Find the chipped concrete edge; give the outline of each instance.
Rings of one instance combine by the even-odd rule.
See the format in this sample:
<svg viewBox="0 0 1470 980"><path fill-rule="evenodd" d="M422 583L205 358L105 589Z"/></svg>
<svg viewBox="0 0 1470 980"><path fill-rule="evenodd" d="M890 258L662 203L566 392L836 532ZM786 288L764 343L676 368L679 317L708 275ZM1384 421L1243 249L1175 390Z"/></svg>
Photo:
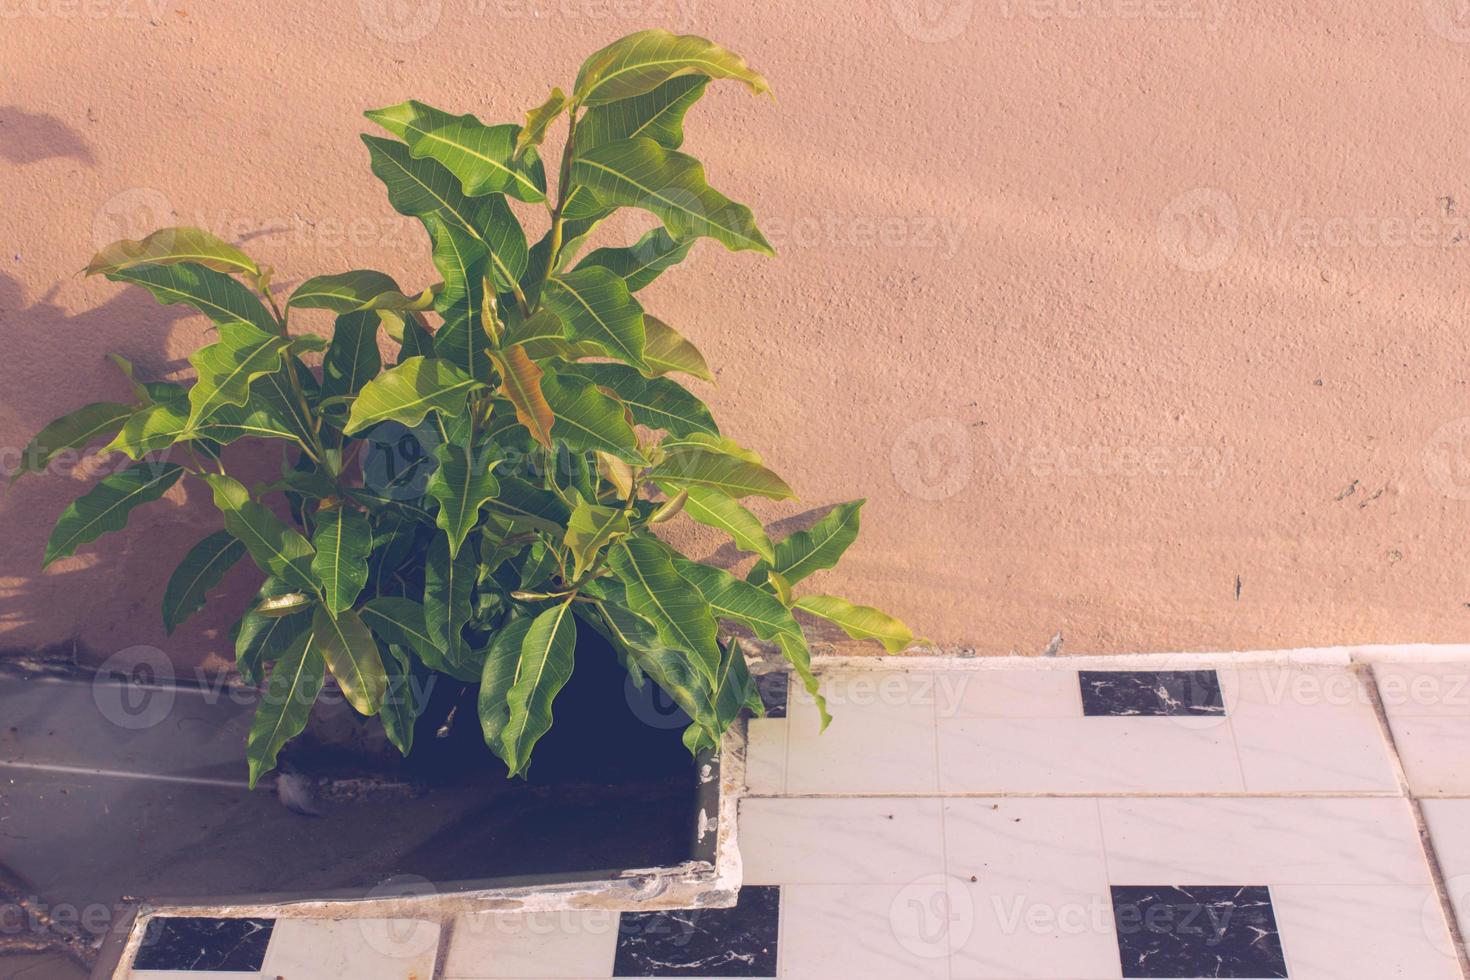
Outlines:
<svg viewBox="0 0 1470 980"><path fill-rule="evenodd" d="M742 882L743 869L738 840L738 807L746 788L747 724L741 718L725 733L717 759L720 784L716 815L700 808L698 834L716 833L714 864L697 860L673 867L627 870L615 879L544 884L534 884L449 893L424 892L425 885L416 882L411 894L359 898L261 901L211 905L195 902L143 901L138 908L113 972L106 974L116 980L126 980L150 918L174 915L228 918L316 919L379 918L428 920L448 925L457 915L493 912L514 914L587 910L644 911L733 907Z"/></svg>

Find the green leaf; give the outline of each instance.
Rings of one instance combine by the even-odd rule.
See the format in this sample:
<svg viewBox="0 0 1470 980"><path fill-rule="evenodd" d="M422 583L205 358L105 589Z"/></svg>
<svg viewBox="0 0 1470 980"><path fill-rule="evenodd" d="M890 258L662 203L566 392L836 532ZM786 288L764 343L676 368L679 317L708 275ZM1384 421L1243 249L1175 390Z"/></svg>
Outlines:
<svg viewBox="0 0 1470 980"><path fill-rule="evenodd" d="M435 534L425 560L424 612L426 631L435 650L442 654L447 664L456 669L463 668L465 647L461 629L471 616L471 595L479 564L474 548L461 548L456 556L451 557L447 535Z"/></svg>
<svg viewBox="0 0 1470 980"><path fill-rule="evenodd" d="M85 448L95 442L110 440L134 412L134 406L110 402L95 402L46 424L22 451L19 465L10 478L11 485L25 473L41 473L59 455L65 451Z"/></svg>
<svg viewBox="0 0 1470 980"><path fill-rule="evenodd" d="M490 503L494 510L554 535L561 534L569 517L569 511L565 503L553 493L534 486L516 477L510 476L500 478L500 495Z"/></svg>
<svg viewBox="0 0 1470 980"><path fill-rule="evenodd" d="M565 111L568 103L567 95L559 88L555 86L544 103L528 111L526 124L517 136L512 155L518 159L528 147L539 146L543 141L547 130L551 123Z"/></svg>
<svg viewBox="0 0 1470 980"><path fill-rule="evenodd" d="M148 454L170 446L185 436L189 412L187 397L181 393L179 397L146 405L140 408L125 421L121 429L104 448L103 452L119 451L136 460L141 460Z"/></svg>
<svg viewBox="0 0 1470 980"><path fill-rule="evenodd" d="M899 652L913 642L913 633L907 626L897 619L873 607L857 605L839 597L827 595L809 595L796 600L794 607L828 620L840 627L851 637L858 640L871 639L879 641L889 653Z"/></svg>
<svg viewBox="0 0 1470 980"><path fill-rule="evenodd" d="M485 742L499 756L504 758L505 752L502 736L511 716L507 696L515 679L524 640L533 623L528 617L507 621L494 636L489 646L481 677L481 687L476 704Z"/></svg>
<svg viewBox="0 0 1470 980"><path fill-rule="evenodd" d="M222 406L243 405L248 401L250 385L256 378L280 370L282 355L290 341L278 334L268 333L243 322L232 322L219 325L220 342L200 348L188 358L198 371L198 381L189 391L190 411L189 424L196 425Z"/></svg>
<svg viewBox="0 0 1470 980"><path fill-rule="evenodd" d="M609 567L625 587L628 607L654 625L662 644L688 654L704 677L713 684L721 661L715 622L709 606L695 586L676 572L668 547L652 537L637 536L619 541L609 550Z"/></svg>
<svg viewBox="0 0 1470 980"><path fill-rule="evenodd" d="M170 464L138 463L128 469L105 477L65 509L58 520L47 543L43 563L43 569L60 558L72 555L79 546L126 525L130 512L136 507L159 498L179 479L183 471L178 465Z"/></svg>
<svg viewBox="0 0 1470 980"><path fill-rule="evenodd" d="M348 702L361 714L371 716L380 710L387 685L387 676L375 641L369 629L355 611L347 610L333 616L325 606L318 606L313 614L312 632L322 656Z"/></svg>
<svg viewBox="0 0 1470 980"><path fill-rule="evenodd" d="M260 377L251 385L248 401L244 406L224 406L213 411L203 422L173 434L177 438L201 438L223 445L245 437L287 440L305 444L305 429L301 422L302 412L289 393L288 383L278 374ZM155 427L160 438L174 423L161 417L149 420L146 427ZM182 426L186 419L183 413L177 415L178 424ZM144 436L140 444L145 445L151 440Z"/></svg>
<svg viewBox="0 0 1470 980"><path fill-rule="evenodd" d="M774 560L774 548L760 521L740 503L721 492L698 487L691 487L686 490L688 496L683 510L694 521L727 533L739 548L755 553L768 562Z"/></svg>
<svg viewBox="0 0 1470 980"><path fill-rule="evenodd" d="M254 610L245 613L240 622L235 641L236 645L237 668L245 684L257 685L261 682L263 665L279 660L302 634L309 631L311 616L301 613L280 617L269 616ZM268 580L262 591L279 584Z"/></svg>
<svg viewBox="0 0 1470 980"><path fill-rule="evenodd" d="M552 446L552 431L555 420L554 414L542 391L541 383L544 373L521 346L512 346L491 355L502 382L503 393L513 406L518 420L538 443L548 448Z"/></svg>
<svg viewBox="0 0 1470 980"><path fill-rule="evenodd" d="M391 419L411 427L423 421L429 411L435 410L448 417L461 415L468 392L484 387L483 383L469 376L446 360L435 358L413 357L386 371L365 385L353 403L345 432L351 436L372 425Z"/></svg>
<svg viewBox="0 0 1470 980"><path fill-rule="evenodd" d="M303 282L291 295L287 303L288 307L327 309L338 314L384 309L395 310L422 310L430 308L434 299L434 289L427 289L418 295L410 297L401 292L396 282L389 275L373 270L355 270L346 273L314 277Z"/></svg>
<svg viewBox="0 0 1470 980"><path fill-rule="evenodd" d="M438 468L428 480L426 492L440 503L436 523L447 535L451 560L457 556L461 544L478 519L480 508L499 493L498 484L485 458L454 443L446 443L436 448L435 455L439 462Z"/></svg>
<svg viewBox="0 0 1470 980"><path fill-rule="evenodd" d="M647 367L642 355L646 341L641 305L631 296L623 280L608 269L598 266L589 266L552 278L545 286L542 299L548 309L559 317L564 326L566 337L573 341L585 341L597 344L609 355L641 369Z"/></svg>
<svg viewBox="0 0 1470 980"><path fill-rule="evenodd" d="M775 252L756 226L751 211L746 206L733 202L707 184L703 167L695 158L663 147L651 139L641 137L607 144L586 152L574 161L572 168L573 179L588 186L604 205L642 208L657 215L675 239L682 241L696 237L711 237L732 251L753 250L771 256Z"/></svg>
<svg viewBox="0 0 1470 980"><path fill-rule="evenodd" d="M755 689L741 645L736 638L722 645L722 658L714 700L717 729L722 732L737 718L743 708L753 700L759 703L759 696ZM830 716L826 715L824 701L819 697L818 702L823 714L823 728L830 720ZM713 750L718 748L718 740L712 740L705 746Z"/></svg>
<svg viewBox="0 0 1470 980"><path fill-rule="evenodd" d="M208 232L192 227L158 229L140 241L123 239L107 246L97 253L85 269L87 275L115 273L139 265L166 265L189 262L220 273L239 273L253 279L260 276L260 268L245 253Z"/></svg>
<svg viewBox="0 0 1470 980"><path fill-rule="evenodd" d="M244 545L226 531L218 531L206 537L190 549L170 577L163 596L162 613L166 633L171 634L177 627L205 605L208 590L218 585L224 574L246 554Z"/></svg>
<svg viewBox="0 0 1470 980"><path fill-rule="evenodd" d="M523 773L528 768L534 744L552 727L552 701L571 676L575 657L576 628L571 609L572 604L570 600L539 614L531 624L523 640L513 682L506 696L510 717L500 737L505 750L504 758L512 775Z"/></svg>
<svg viewBox="0 0 1470 980"><path fill-rule="evenodd" d="M636 292L655 280L664 270L683 261L693 246L693 240L676 242L664 227L659 227L648 232L632 246L615 248L599 248L588 254L577 266L577 270L595 266L605 268L623 279L629 292ZM645 328L648 319L645 313Z"/></svg>
<svg viewBox="0 0 1470 980"><path fill-rule="evenodd" d="M258 706L247 740L250 788L254 788L260 776L274 768L279 750L304 729L324 681L324 662L313 633L309 629L299 634L272 669L268 686Z"/></svg>
<svg viewBox="0 0 1470 980"><path fill-rule="evenodd" d="M573 373L589 379L598 386L612 390L631 412L637 424L683 436L697 432L718 435L718 427L705 404L676 382L665 378L647 378L631 367L612 363L581 364L572 369Z"/></svg>
<svg viewBox="0 0 1470 980"><path fill-rule="evenodd" d="M698 446L679 447L649 473L650 478L661 485L682 488L701 487L718 491L735 498L756 495L785 500L794 496L789 486L778 476L758 463Z"/></svg>
<svg viewBox="0 0 1470 980"><path fill-rule="evenodd" d="M759 584L765 583L768 571L773 567L790 583L796 583L816 571L833 567L856 538L860 528L860 511L865 501L861 499L835 506L809 530L794 533L775 545L775 561L769 565L765 562L757 562L747 577L747 581Z"/></svg>
<svg viewBox="0 0 1470 980"><path fill-rule="evenodd" d="M685 113L703 94L709 79L699 75L685 75L669 79L647 93L591 108L579 121L577 129L577 148L582 151L622 139L637 137L648 137L671 149L677 149L684 139L683 124Z"/></svg>
<svg viewBox="0 0 1470 980"><path fill-rule="evenodd" d="M580 580L584 571L589 567L602 547L616 538L631 533L627 512L624 508L589 504L585 499L578 497L567 526L563 542L574 560L573 578Z"/></svg>
<svg viewBox="0 0 1470 980"><path fill-rule="evenodd" d="M339 315L336 319L333 336L323 359L321 393L324 399L356 394L370 380L378 376L382 366L377 340L380 318L375 311L364 311Z"/></svg>
<svg viewBox="0 0 1470 980"><path fill-rule="evenodd" d="M263 505L251 499L245 486L225 475L206 474L204 478L211 488L215 505L222 514L226 530L243 543L258 566L296 590L318 595L320 589L311 571L313 552L311 544L298 532L284 523Z"/></svg>
<svg viewBox="0 0 1470 980"><path fill-rule="evenodd" d="M555 417L552 435L574 452L602 451L631 463L642 464L646 462L638 451L636 435L626 419L624 405L597 390L596 386L585 378L546 374L541 380L541 390Z"/></svg>
<svg viewBox="0 0 1470 980"><path fill-rule="evenodd" d="M454 116L420 102L411 100L395 106L367 111L364 115L403 140L414 158L428 157L436 160L459 179L467 196L474 197L494 193L505 193L520 200L533 203L544 200L546 186L544 169L534 151L529 149L517 160L515 150L521 127L513 125L486 126L472 115Z"/></svg>
<svg viewBox="0 0 1470 980"><path fill-rule="evenodd" d="M436 647L435 642L429 635L425 620L425 609L422 604L405 598L388 596L368 601L359 612L363 620L385 642L411 648L427 667L465 681L474 681L479 672L447 661L443 652Z"/></svg>
<svg viewBox="0 0 1470 980"><path fill-rule="evenodd" d="M646 341L644 353L645 360L651 369L648 373L658 375L679 371L713 383L714 377L703 357L694 345L662 321L646 313L644 317Z"/></svg>
<svg viewBox="0 0 1470 980"><path fill-rule="evenodd" d="M769 85L761 75L750 68L740 56L703 38L691 35L675 35L665 30L646 30L621 38L587 58L577 78L572 96L582 105L589 107L634 97L650 91L672 78L691 74L720 79L727 78L741 81L755 94L770 93Z"/></svg>
<svg viewBox="0 0 1470 980"><path fill-rule="evenodd" d="M194 307L218 324L240 321L249 323L266 332L277 332L279 327L259 300L240 282L229 276L190 262L169 265L137 265L106 273L107 279L144 286L164 305L184 304Z"/></svg>
<svg viewBox="0 0 1470 980"><path fill-rule="evenodd" d="M409 655L401 646L391 644L387 646L388 656L382 658L387 673L388 683L380 715L386 735L406 758L412 750L415 724L419 711L416 701L414 679Z"/></svg>
<svg viewBox="0 0 1470 980"><path fill-rule="evenodd" d="M325 510L318 510L314 516L316 526L312 540L316 553L311 562L311 569L322 584L325 607L335 614L351 608L368 580L368 560L372 550L372 530L367 518L361 513L348 507L340 506Z"/></svg>

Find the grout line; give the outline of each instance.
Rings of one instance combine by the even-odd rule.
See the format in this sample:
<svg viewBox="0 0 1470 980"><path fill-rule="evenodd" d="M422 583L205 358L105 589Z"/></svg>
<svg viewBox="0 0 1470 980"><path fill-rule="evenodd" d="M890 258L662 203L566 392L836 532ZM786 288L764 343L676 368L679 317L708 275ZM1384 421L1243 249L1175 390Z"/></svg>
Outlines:
<svg viewBox="0 0 1470 980"><path fill-rule="evenodd" d="M947 844L947 829L944 804L941 798L936 805L938 810L941 856L941 870L940 879L945 892L944 903L941 907L948 916L949 900L948 890L951 886L950 869ZM940 740L938 729L939 713L937 699L931 705L932 718L931 723L933 756L935 764L935 791L942 791L942 774ZM945 941L947 953L945 960L945 976L950 980L954 979L954 967L953 958L956 951L954 943L953 920L949 918L945 924Z"/></svg>
<svg viewBox="0 0 1470 980"><path fill-rule="evenodd" d="M1454 948L1462 978L1470 980L1470 958L1436 850L1420 800L1414 794L1395 739L1389 717L1378 687L1376 675L1370 664L1356 664L1352 669L1360 678L1371 702L1381 735L1387 746L1394 771L1418 832L1423 853L1451 942Z"/></svg>
<svg viewBox="0 0 1470 980"><path fill-rule="evenodd" d="M944 791L933 793L918 791L883 791L872 790L822 793L747 793L742 799L1056 799L1299 799L1312 800L1401 799L1403 794L1392 791L1313 791L1295 792L1189 791L1164 791L1160 792L1091 790L1077 791Z"/></svg>

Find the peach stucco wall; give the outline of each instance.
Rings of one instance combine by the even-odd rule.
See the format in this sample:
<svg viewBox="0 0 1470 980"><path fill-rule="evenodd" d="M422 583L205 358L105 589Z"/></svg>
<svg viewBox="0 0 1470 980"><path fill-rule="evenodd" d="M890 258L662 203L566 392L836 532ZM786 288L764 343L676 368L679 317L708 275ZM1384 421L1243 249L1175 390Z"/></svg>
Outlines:
<svg viewBox="0 0 1470 980"><path fill-rule="evenodd" d="M1465 640L1470 608L1470 366L1466 331L1470 281L1470 19L1455 0L880 0L761 3L718 0L382 0L237 4L179 0L0 0L0 441L7 469L34 428L83 401L126 391L103 354L117 350L156 375L177 372L203 335L200 319L162 310L134 291L76 275L97 244L167 223L199 224L244 245L288 283L321 272L376 266L420 287L433 277L419 229L389 209L357 139L361 110L413 97L495 121L514 119L609 38L650 25L706 35L740 51L773 82L777 103L718 85L690 117L690 142L719 188L751 205L781 255L774 261L701 244L690 263L647 290L647 305L694 338L720 373L705 394L732 434L758 448L799 488L800 503L762 508L774 520L866 495L865 532L844 568L817 585L894 609L931 640L990 653L1038 653L1060 632L1066 653ZM142 643L197 662L222 649L223 614L163 637L157 599L176 557L217 520L200 492L179 490L136 518L126 537L38 574L48 524L83 484L65 473L20 482L0 504L0 648L76 648L92 659Z"/></svg>

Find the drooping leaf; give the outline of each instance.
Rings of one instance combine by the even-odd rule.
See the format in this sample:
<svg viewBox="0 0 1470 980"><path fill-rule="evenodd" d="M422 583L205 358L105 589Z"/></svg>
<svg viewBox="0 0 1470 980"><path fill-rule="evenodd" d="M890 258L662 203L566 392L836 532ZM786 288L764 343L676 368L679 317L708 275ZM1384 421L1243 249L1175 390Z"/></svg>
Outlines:
<svg viewBox="0 0 1470 980"><path fill-rule="evenodd" d="M693 344L662 321L646 313L644 317L646 340L644 354L645 360L650 368L649 375L659 375L677 371L689 374L709 382L715 380L704 358Z"/></svg>
<svg viewBox="0 0 1470 980"><path fill-rule="evenodd" d="M755 94L770 93L769 85L761 75L750 68L740 56L706 39L692 35L676 35L664 30L645 30L619 39L588 57L578 75L572 96L582 105L589 107L634 97L653 90L671 78L693 74L719 79L727 78L741 81Z"/></svg>
<svg viewBox="0 0 1470 980"><path fill-rule="evenodd" d="M413 357L384 372L366 384L353 402L345 432L351 436L370 426L389 419L411 426L423 421L429 411L434 410L453 418L462 413L468 392L484 387L483 382L472 378L446 360L435 358Z"/></svg>
<svg viewBox="0 0 1470 980"><path fill-rule="evenodd" d="M251 386L247 404L224 406L214 410L200 423L174 432L173 436L180 439L204 439L223 446L244 437L287 440L305 444L305 429L297 420L304 417L301 409L291 397L287 383L278 374L260 377ZM144 427L152 429L160 439L176 424L174 418L161 416L149 419ZM186 420L187 404L175 417L181 427ZM156 439L145 436L138 444L145 446Z"/></svg>
<svg viewBox="0 0 1470 980"><path fill-rule="evenodd" d="M577 130L577 146L582 152L621 139L637 137L648 137L671 149L678 149L684 138L683 125L685 113L703 94L710 79L700 75L685 75L669 79L646 93L590 108L579 122Z"/></svg>
<svg viewBox="0 0 1470 980"><path fill-rule="evenodd" d="M457 670L464 665L465 644L461 630L472 614L470 602L479 560L473 548L462 548L451 558L447 535L435 533L425 560L424 612L426 631L435 649L443 655L445 662Z"/></svg>
<svg viewBox="0 0 1470 980"><path fill-rule="evenodd" d="M796 583L816 571L833 567L856 538L860 527L860 512L865 500L860 499L835 506L808 530L794 533L775 545L775 559L774 563L758 562L747 576L747 580L758 585L766 582L768 572L772 567L790 583Z"/></svg>
<svg viewBox="0 0 1470 980"><path fill-rule="evenodd" d="M491 354L502 381L503 392L514 407L516 417L538 443L548 448L552 446L552 429L555 421L554 414L542 391L541 384L543 372L521 346L513 346Z"/></svg>
<svg viewBox="0 0 1470 980"><path fill-rule="evenodd" d="M697 432L717 435L719 430L707 407L696 397L676 382L666 378L646 378L635 369L622 364L608 363L581 364L571 370L601 387L612 390L631 412L636 423L682 436Z"/></svg>
<svg viewBox="0 0 1470 980"><path fill-rule="evenodd" d="M544 103L528 111L526 124L517 136L513 152L514 157L519 158L528 147L539 146L543 141L547 130L551 123L565 111L568 103L567 95L558 87L554 87Z"/></svg>
<svg viewBox="0 0 1470 980"><path fill-rule="evenodd" d="M794 496L790 487L777 475L759 463L696 445L680 446L650 472L650 478L661 485L682 488L701 487L721 492L736 498L759 494L774 499L786 499Z"/></svg>
<svg viewBox="0 0 1470 980"><path fill-rule="evenodd" d="M534 150L529 148L517 159L515 151L520 127L513 125L486 126L471 114L455 116L417 101L411 100L395 106L366 111L365 115L404 141L414 158L434 158L460 180L465 195L473 197L494 193L505 193L520 200L533 203L545 200L545 172Z"/></svg>
<svg viewBox="0 0 1470 980"><path fill-rule="evenodd" d="M252 259L239 249L200 229L189 227L162 228L137 241L124 239L106 246L93 257L85 270L86 275L113 273L140 265L166 265L189 262L217 272L243 274L252 279L260 275L260 269Z"/></svg>
<svg viewBox="0 0 1470 980"><path fill-rule="evenodd" d="M767 583L771 591L782 605L788 607L793 603L793 592L791 583L784 575L774 569L769 569L767 573Z"/></svg>
<svg viewBox="0 0 1470 980"><path fill-rule="evenodd" d="M639 535L619 541L609 550L609 566L626 590L628 607L653 624L663 645L685 652L708 681L714 682L721 658L716 639L716 625L709 606L699 591L676 571L667 546L652 538Z"/></svg>
<svg viewBox="0 0 1470 980"><path fill-rule="evenodd" d="M284 523L263 505L251 499L246 488L232 477L207 473L204 478L211 488L214 502L223 517L226 530L243 543L258 566L294 589L314 594L321 590L310 569L314 551L311 544L297 531Z"/></svg>
<svg viewBox="0 0 1470 980"><path fill-rule="evenodd" d="M548 375L541 378L541 390L555 417L551 435L574 452L603 451L629 462L642 465L644 461L638 450L636 437L625 416L625 409L620 403L597 390L596 386L586 379L571 375Z"/></svg>
<svg viewBox="0 0 1470 980"><path fill-rule="evenodd" d="M352 607L368 579L368 559L372 550L372 530L366 516L350 507L341 506L317 511L315 515L316 525L312 540L316 552L310 566L322 585L325 606L331 613L339 613Z"/></svg>
<svg viewBox="0 0 1470 980"><path fill-rule="evenodd" d="M228 405L244 405L248 399L251 383L259 376L277 371L289 341L278 334L265 332L243 321L220 324L218 342L199 349L188 358L198 371L198 381L189 391L190 410L189 423L195 425L209 417L215 410Z"/></svg>
<svg viewBox="0 0 1470 980"><path fill-rule="evenodd" d="M431 307L434 299L434 289L427 289L415 296L404 295L392 277L374 270L356 270L344 273L314 277L305 281L293 291L287 303L288 307L327 309L339 315L371 310L423 310Z"/></svg>
<svg viewBox="0 0 1470 980"><path fill-rule="evenodd" d="M579 497L572 511L565 534L564 542L574 561L573 577L579 580L605 544L630 532L630 526L625 508L594 505Z"/></svg>
<svg viewBox="0 0 1470 980"><path fill-rule="evenodd" d="M561 319L568 340L596 343L609 355L641 369L646 368L643 352L646 341L641 305L632 297L623 279L602 266L590 266L554 277L545 285L542 302Z"/></svg>
<svg viewBox="0 0 1470 980"><path fill-rule="evenodd" d="M311 607L314 601L310 596L301 592L292 592L273 596L260 600L253 611L263 616L271 618L281 618L302 612Z"/></svg>
<svg viewBox="0 0 1470 980"><path fill-rule="evenodd" d="M437 448L435 454L440 464L427 483L427 493L440 503L435 523L447 535L451 560L457 556L461 544L470 530L477 522L480 508L499 491L498 484L491 472L491 464L482 454L470 452L455 443L447 443Z"/></svg>
<svg viewBox="0 0 1470 980"><path fill-rule="evenodd" d="M569 510L566 504L552 492L542 489L514 476L500 477L500 492L498 497L491 502L491 507L497 512L554 535L560 535L569 517Z"/></svg>
<svg viewBox="0 0 1470 980"><path fill-rule="evenodd" d="M258 685L262 679L264 665L279 660L302 634L309 631L311 617L303 612L281 617L264 615L257 610L246 611L240 622L235 641L236 645L237 668L245 684ZM262 591L272 587L274 581L268 580Z"/></svg>
<svg viewBox="0 0 1470 980"><path fill-rule="evenodd" d="M573 669L576 637L575 619L569 600L539 614L532 622L523 640L513 682L506 696L509 718L501 735L505 761L512 775L523 773L528 768L535 743L552 725L552 702L570 677Z"/></svg>
<svg viewBox="0 0 1470 980"><path fill-rule="evenodd" d="M258 706L247 740L246 752L249 768L249 786L253 789L262 774L274 768L280 748L303 730L323 684L325 665L312 630L303 630L273 666L268 686Z"/></svg>
<svg viewBox="0 0 1470 980"><path fill-rule="evenodd" d="M246 554L243 544L226 531L218 531L208 536L191 548L171 575L166 587L162 604L162 615L166 631L169 635L182 623L205 605L208 590L217 586L224 574Z"/></svg>
<svg viewBox="0 0 1470 980"><path fill-rule="evenodd" d="M147 289L164 305L186 304L202 312L217 324L241 321L249 323L266 332L276 332L279 328L261 302L239 281L227 275L190 262L168 265L144 265L132 266L105 273L107 279L139 285Z"/></svg>
<svg viewBox="0 0 1470 980"><path fill-rule="evenodd" d="M412 752L414 730L419 711L415 690L414 677L409 656L404 648L395 644L389 644L385 646L388 655L381 657L387 673L387 686L380 714L385 733L393 745L406 757Z"/></svg>
<svg viewBox="0 0 1470 980"><path fill-rule="evenodd" d="M370 380L378 375L382 366L377 340L380 317L375 311L368 310L342 314L336 318L333 336L323 359L321 392L324 399L356 394Z"/></svg>
<svg viewBox="0 0 1470 980"><path fill-rule="evenodd" d="M312 631L321 654L347 701L361 714L371 716L379 712L387 685L387 677L376 643L370 631L356 612L347 609L334 616L325 606L318 606L313 614Z"/></svg>
<svg viewBox="0 0 1470 980"><path fill-rule="evenodd" d="M740 549L755 553L768 562L774 560L774 548L761 523L755 516L738 502L721 492L700 487L686 488L687 498L683 511L696 522L726 532Z"/></svg>
<svg viewBox="0 0 1470 980"><path fill-rule="evenodd" d="M914 641L912 631L899 620L873 607L857 605L839 597L827 595L808 595L796 600L795 607L829 621L840 627L851 637L859 640L870 639L879 641L889 653L898 653Z"/></svg>
<svg viewBox="0 0 1470 980"><path fill-rule="evenodd" d="M481 685L477 705L478 713L485 742L499 757L506 757L502 736L511 716L507 696L515 679L525 638L532 624L530 617L508 620L496 633L489 646L481 677Z"/></svg>
<svg viewBox="0 0 1470 980"><path fill-rule="evenodd" d="M722 659L715 690L714 705L718 728L723 731L737 718L743 708L753 700L759 703L759 696L755 689L741 645L736 638L722 644ZM823 728L830 717L825 714L825 702L818 696L818 703L824 715ZM718 741L713 741L700 746L713 750L718 748Z"/></svg>
<svg viewBox="0 0 1470 980"><path fill-rule="evenodd" d="M186 395L180 392L178 396L165 401L157 401L141 407L129 417L111 441L103 448L104 452L121 452L135 460L140 460L149 454L168 447L185 436L190 408Z"/></svg>
<svg viewBox="0 0 1470 980"><path fill-rule="evenodd" d="M162 496L182 475L182 469L174 464L157 464L144 462L105 477L80 497L67 506L56 523L47 543L42 568L47 567L58 559L72 555L78 547L106 533L123 529L133 509Z"/></svg>
<svg viewBox="0 0 1470 980"><path fill-rule="evenodd" d="M594 266L603 267L623 279L629 292L636 292L655 280L664 270L683 261L693 246L693 239L677 243L664 227L658 227L648 232L633 246L595 249L578 263L577 270ZM645 313L645 329L648 318Z"/></svg>
<svg viewBox="0 0 1470 980"><path fill-rule="evenodd" d="M444 654L429 635L425 619L425 609L422 604L406 598L387 596L369 600L360 611L361 618L385 642L411 648L429 668L465 681L473 681L477 674L447 661Z"/></svg>
<svg viewBox="0 0 1470 980"><path fill-rule="evenodd" d="M111 402L95 402L50 422L37 433L22 451L19 464L10 479L11 485L25 473L41 473L59 455L66 451L82 449L94 443L110 440L135 411L134 406Z"/></svg>
<svg viewBox="0 0 1470 980"><path fill-rule="evenodd" d="M641 137L606 144L577 157L572 166L573 178L591 188L603 205L635 207L650 211L662 221L674 239L682 241L697 237L711 237L733 251L752 250L771 256L775 252L758 229L749 207L733 202L707 184L703 167L695 158L662 147L652 139Z"/></svg>

